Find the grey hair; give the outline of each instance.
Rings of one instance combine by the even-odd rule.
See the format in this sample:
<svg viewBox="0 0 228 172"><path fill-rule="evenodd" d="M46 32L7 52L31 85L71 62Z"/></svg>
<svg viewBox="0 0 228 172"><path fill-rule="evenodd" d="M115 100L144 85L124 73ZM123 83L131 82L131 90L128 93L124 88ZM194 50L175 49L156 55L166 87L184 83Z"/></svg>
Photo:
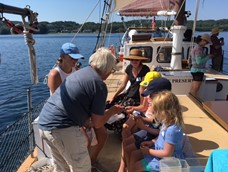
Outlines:
<svg viewBox="0 0 228 172"><path fill-rule="evenodd" d="M98 49L97 50L94 54L91 55L89 60L89 64L94 67L102 73L105 74L109 73L115 65L116 62L115 57L111 52L109 49L102 47Z"/></svg>

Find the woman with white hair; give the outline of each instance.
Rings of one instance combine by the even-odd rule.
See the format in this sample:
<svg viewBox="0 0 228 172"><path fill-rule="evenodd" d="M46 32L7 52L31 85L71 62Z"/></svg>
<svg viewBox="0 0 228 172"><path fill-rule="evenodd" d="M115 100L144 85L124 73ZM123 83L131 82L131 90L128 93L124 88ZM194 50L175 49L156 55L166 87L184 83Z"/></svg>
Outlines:
<svg viewBox="0 0 228 172"><path fill-rule="evenodd" d="M109 50L104 48L100 48L90 57L89 62L90 65L73 73L69 76L66 79L55 92L46 102L39 116L39 128L42 139L45 139L50 148L54 164L54 171L69 171L73 172L78 171L83 171L87 172L91 171L91 162L87 146L87 141L85 136L80 129L83 126L88 126L87 122L91 118L90 126L98 129L104 126L104 125L111 116L117 113L121 113L124 109L122 106L116 105L105 111L105 104L107 96L107 88L104 80L116 69L115 58Z"/></svg>

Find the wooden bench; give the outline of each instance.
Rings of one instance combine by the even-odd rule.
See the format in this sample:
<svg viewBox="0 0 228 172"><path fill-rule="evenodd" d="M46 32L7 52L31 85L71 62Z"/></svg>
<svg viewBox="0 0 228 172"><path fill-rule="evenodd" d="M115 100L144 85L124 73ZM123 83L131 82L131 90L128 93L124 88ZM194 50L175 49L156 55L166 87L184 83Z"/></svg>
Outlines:
<svg viewBox="0 0 228 172"><path fill-rule="evenodd" d="M206 101L208 102L203 102L203 107L217 122L228 131L228 101Z"/></svg>

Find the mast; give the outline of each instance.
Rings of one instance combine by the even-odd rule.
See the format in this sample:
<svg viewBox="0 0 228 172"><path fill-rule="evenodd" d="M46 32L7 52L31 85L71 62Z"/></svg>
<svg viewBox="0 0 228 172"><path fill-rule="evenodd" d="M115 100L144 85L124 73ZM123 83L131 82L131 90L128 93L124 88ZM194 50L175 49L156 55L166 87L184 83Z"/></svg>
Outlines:
<svg viewBox="0 0 228 172"><path fill-rule="evenodd" d="M96 45L94 51L95 52L99 47L103 47L105 44L105 42L107 34L108 25L110 21L110 16L112 8L113 2L113 0L104 0L104 5L102 14L102 18L99 20L101 20L100 25L99 33L98 33Z"/></svg>
<svg viewBox="0 0 228 172"><path fill-rule="evenodd" d="M187 27L185 26L186 22L185 9L185 1L183 0L175 0L175 4L174 9L177 13L176 18L175 16L174 26L171 27L171 30L173 34L173 39L172 54L170 66L173 69L179 70L182 69L182 45L184 32L186 31Z"/></svg>

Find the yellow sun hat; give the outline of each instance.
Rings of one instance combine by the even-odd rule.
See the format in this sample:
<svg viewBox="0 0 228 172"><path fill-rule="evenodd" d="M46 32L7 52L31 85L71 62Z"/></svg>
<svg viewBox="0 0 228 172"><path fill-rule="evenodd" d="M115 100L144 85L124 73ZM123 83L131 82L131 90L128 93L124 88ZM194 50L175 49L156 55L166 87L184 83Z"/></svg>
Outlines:
<svg viewBox="0 0 228 172"><path fill-rule="evenodd" d="M149 72L145 75L144 80L139 84L142 86L147 87L151 81L157 78L160 78L161 76L162 75L158 72L156 71L153 71Z"/></svg>

